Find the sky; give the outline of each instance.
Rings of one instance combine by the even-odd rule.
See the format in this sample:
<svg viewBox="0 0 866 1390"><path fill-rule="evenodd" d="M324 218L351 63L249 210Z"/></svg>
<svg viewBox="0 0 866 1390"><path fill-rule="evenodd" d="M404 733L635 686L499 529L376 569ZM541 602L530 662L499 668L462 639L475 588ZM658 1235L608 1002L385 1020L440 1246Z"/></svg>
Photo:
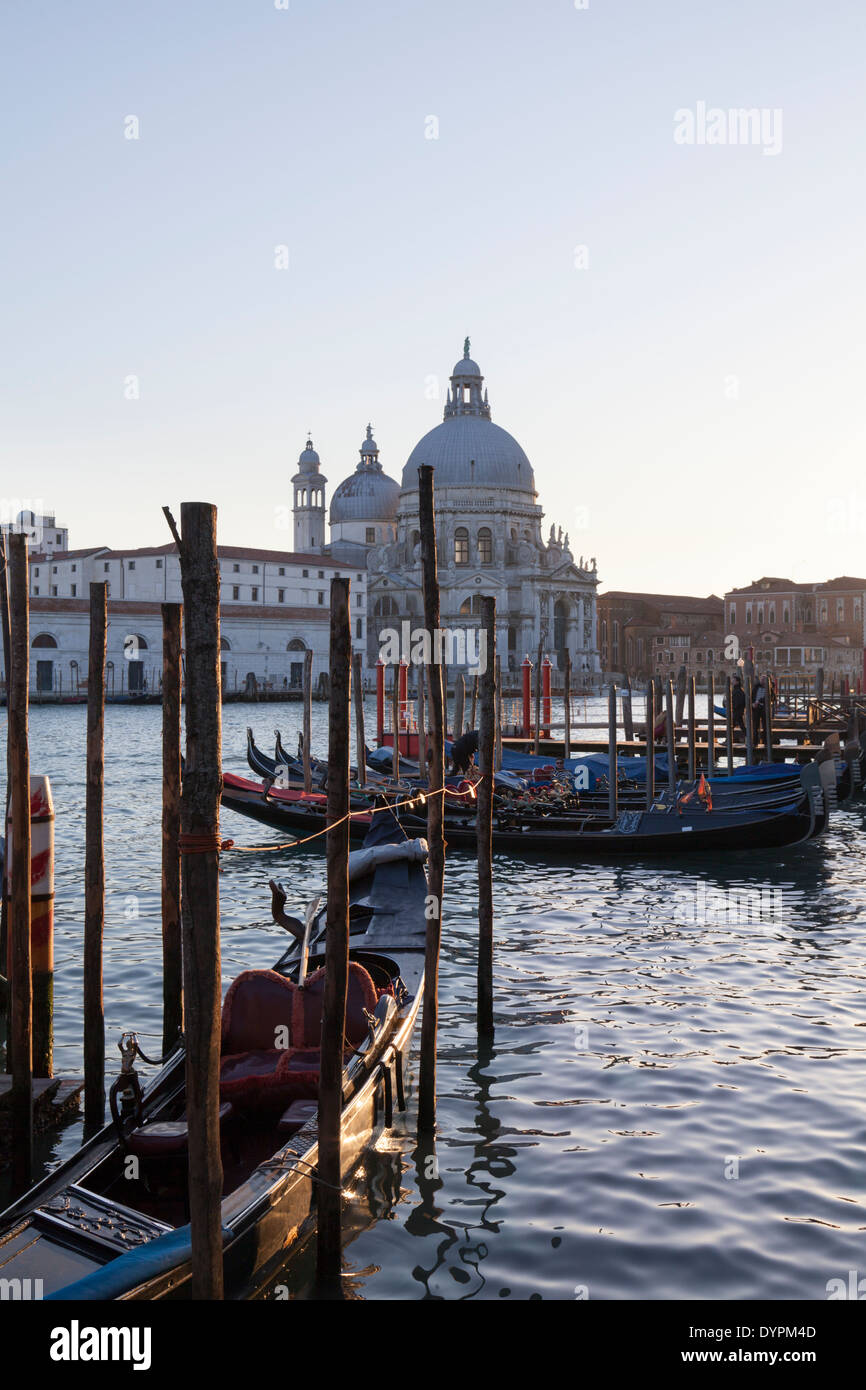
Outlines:
<svg viewBox="0 0 866 1390"><path fill-rule="evenodd" d="M573 553L597 557L601 588L716 594L768 574L807 580L866 573L866 471L864 467L864 176L866 18L858 0L729 0L724 4L623 0L392 0L148 0L147 5L71 0L64 4L7 6L0 22L0 154L3 162L0 510L40 503L70 529L70 545L150 546L169 539L160 507L190 499L216 502L222 542L287 549L291 475L310 429L331 491L354 468L369 419L387 472L398 478L414 443L440 420L447 378L469 334L496 420L529 454L546 520L569 531ZM728 110L764 113L748 140L719 143Z"/></svg>

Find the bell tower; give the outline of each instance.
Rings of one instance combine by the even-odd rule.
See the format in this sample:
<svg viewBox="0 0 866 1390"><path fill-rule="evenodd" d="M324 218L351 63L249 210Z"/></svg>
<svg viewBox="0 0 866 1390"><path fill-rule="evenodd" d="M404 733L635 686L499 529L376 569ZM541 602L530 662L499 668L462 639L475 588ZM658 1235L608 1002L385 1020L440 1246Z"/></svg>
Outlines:
<svg viewBox="0 0 866 1390"><path fill-rule="evenodd" d="M312 439L308 437L304 451L299 455L298 470L292 479L293 489L294 547L297 552L321 552L325 544L325 486L327 479L319 471L320 459L312 444Z"/></svg>

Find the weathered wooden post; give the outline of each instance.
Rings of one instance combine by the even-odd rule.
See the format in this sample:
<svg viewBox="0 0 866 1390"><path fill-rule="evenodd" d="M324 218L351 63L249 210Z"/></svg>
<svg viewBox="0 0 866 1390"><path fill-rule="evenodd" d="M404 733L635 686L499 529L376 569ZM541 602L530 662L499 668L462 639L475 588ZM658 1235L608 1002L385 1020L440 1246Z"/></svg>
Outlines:
<svg viewBox="0 0 866 1390"><path fill-rule="evenodd" d="M685 665L681 665L677 675L676 696L675 727L678 731L682 727L686 695L687 672Z"/></svg>
<svg viewBox="0 0 866 1390"><path fill-rule="evenodd" d="M161 604L163 628L162 719L162 872L161 891L163 970L163 1055L167 1056L177 1043L183 1020L181 906L181 875L179 846L181 782L181 711L182 605L174 603Z"/></svg>
<svg viewBox="0 0 866 1390"><path fill-rule="evenodd" d="M523 735L524 739L529 740L532 735L531 702L531 681L532 663L527 652L521 667L522 677Z"/></svg>
<svg viewBox="0 0 866 1390"><path fill-rule="evenodd" d="M479 740L479 751L481 778L477 791L477 831L479 938L479 948L477 972L477 1027L479 1035L488 1036L493 1033L493 885L492 862L492 824L494 773L496 683L495 674L495 597L484 596L481 600L481 626L486 635L487 658L481 677L481 702Z"/></svg>
<svg viewBox="0 0 866 1390"><path fill-rule="evenodd" d="M186 1052L186 1101L189 1159L189 1206L192 1248L191 1295L196 1301L223 1297L223 1270L220 1210L223 1176L220 1147L219 1092L221 977L219 891L219 812L222 783L220 677L220 578L216 534L216 509L212 504L189 502L181 505L181 543L179 547L184 611L186 667L186 753L181 802L183 969Z"/></svg>
<svg viewBox="0 0 866 1390"><path fill-rule="evenodd" d="M773 762L773 704L771 696L771 680L770 673L766 671L764 679L764 727L766 748L765 749L765 760L768 764Z"/></svg>
<svg viewBox="0 0 866 1390"><path fill-rule="evenodd" d="M397 784L400 779L399 712L400 707L399 694L399 669L396 665L392 667L391 705L392 739L392 779Z"/></svg>
<svg viewBox="0 0 866 1390"><path fill-rule="evenodd" d="M617 687L611 683L609 691L609 708L608 712L609 738L608 758L609 764L608 774L609 788L609 814L612 819L616 819L617 809L618 781L617 750Z"/></svg>
<svg viewBox="0 0 866 1390"><path fill-rule="evenodd" d="M5 534L0 533L0 636L2 636L2 648L5 687L8 709L11 687L11 635L9 605L8 560ZM7 948L8 906L7 895L5 891L0 896L0 975L7 967ZM7 724L6 788L4 823L8 822L11 790L11 766Z"/></svg>
<svg viewBox="0 0 866 1390"><path fill-rule="evenodd" d="M707 678L708 693L707 736L707 772L709 777L714 776L715 762L715 688L714 671L709 671Z"/></svg>
<svg viewBox="0 0 866 1390"><path fill-rule="evenodd" d="M312 792L311 743L312 666L313 660L313 649L307 648L304 654L303 681L303 771L304 793L308 795Z"/></svg>
<svg viewBox="0 0 866 1390"><path fill-rule="evenodd" d="M535 673L535 693L534 746L535 755L540 754L540 742L542 718L542 686L543 644L539 640Z"/></svg>
<svg viewBox="0 0 866 1390"><path fill-rule="evenodd" d="M572 666L570 654L566 653L565 660L564 683L564 721L565 725L564 740L564 756L566 760L570 759L571 753L571 682Z"/></svg>
<svg viewBox="0 0 866 1390"><path fill-rule="evenodd" d="M8 1037L11 1054L11 1082L12 1188L16 1195L27 1189L32 1179L33 1139L31 909L31 851L29 750L28 739L29 669L30 660L27 537L23 532L8 535L11 646L7 677L7 727L9 780L12 833L8 929L10 962L9 979L10 996Z"/></svg>
<svg viewBox="0 0 866 1390"><path fill-rule="evenodd" d="M465 688L465 681L463 675L459 673L455 682L455 697L453 723L453 737L456 741L464 732Z"/></svg>
<svg viewBox="0 0 866 1390"><path fill-rule="evenodd" d="M667 683L666 700L666 730L667 752L669 768L668 775L668 783L670 792L674 794L676 789L677 775L674 705L674 697L672 681L669 679Z"/></svg>
<svg viewBox="0 0 866 1390"><path fill-rule="evenodd" d="M426 754L427 750L425 694L426 682L426 672L423 664L418 666L417 680L418 684L418 750L419 772L422 780L426 774Z"/></svg>
<svg viewBox="0 0 866 1390"><path fill-rule="evenodd" d="M503 714L501 668L501 659L498 652L495 657L495 685L496 691L495 695L496 701L494 767L495 771L500 771L502 767L502 720Z"/></svg>
<svg viewBox="0 0 866 1390"><path fill-rule="evenodd" d="M385 664L380 655L376 663L376 715L377 737L377 747L382 747L384 742L384 716L385 694Z"/></svg>
<svg viewBox="0 0 866 1390"><path fill-rule="evenodd" d="M349 750L346 735L350 710L350 580L344 577L331 580L330 621L330 681L327 810L327 903L325 973L321 1028L320 1072L318 1098L318 1188L317 1270L319 1282L334 1289L339 1286L341 1263L342 1166L341 1157L341 1120L346 1000L349 964ZM394 689L399 700L399 675L394 667ZM395 726L395 747L399 729Z"/></svg>
<svg viewBox="0 0 866 1390"><path fill-rule="evenodd" d="M428 671L431 752L428 797L428 887L424 990L419 1073L418 1134L432 1134L435 1129L436 1101L436 1054L438 1011L438 977L445 854L443 827L444 750L442 673L434 652ZM430 643L434 643L440 631L440 605L437 566L433 479L434 468L422 464L419 468L419 518L425 623Z"/></svg>
<svg viewBox="0 0 866 1390"><path fill-rule="evenodd" d="M478 727L477 719L479 686L479 675L473 677L469 726L470 731L475 731ZM487 659L492 660L492 653Z"/></svg>
<svg viewBox="0 0 866 1390"><path fill-rule="evenodd" d="M624 728L624 737L627 742L631 743L634 739L634 735L632 705L632 694L631 681L628 675L622 693L622 708Z"/></svg>
<svg viewBox="0 0 866 1390"><path fill-rule="evenodd" d="M652 806L655 796L655 688L654 683L651 679L647 685L646 702L646 809Z"/></svg>
<svg viewBox="0 0 866 1390"><path fill-rule="evenodd" d="M687 693L688 697L688 775L689 781L694 781L696 776L696 740L695 707L696 694L695 685L695 677L691 675L688 679Z"/></svg>
<svg viewBox="0 0 866 1390"><path fill-rule="evenodd" d="M551 680L552 664L548 653L544 659L542 670L542 689L543 711L542 721L545 738L550 738L552 721L551 714Z"/></svg>
<svg viewBox="0 0 866 1390"><path fill-rule="evenodd" d="M825 673L823 665L818 668L816 682L816 698L819 702L823 702L824 694Z"/></svg>
<svg viewBox="0 0 866 1390"><path fill-rule="evenodd" d="M366 766L364 712L364 696L362 676L362 656L359 651L352 657L353 671L352 690L355 708L356 746L356 756L358 784L363 789L366 785Z"/></svg>
<svg viewBox="0 0 866 1390"><path fill-rule="evenodd" d="M103 993L103 945L105 906L104 820L104 752L105 674L107 620L107 582L90 583L90 625L88 662L85 851L84 990L84 1037L85 1133L92 1134L103 1126L105 1112L105 1035Z"/></svg>
<svg viewBox="0 0 866 1390"><path fill-rule="evenodd" d="M730 675L726 679L726 694L725 698L726 724L725 738L726 743L727 771L729 775L733 772L733 742L732 679Z"/></svg>
<svg viewBox="0 0 866 1390"><path fill-rule="evenodd" d="M746 679L746 705L745 709L746 739L746 760L749 765L754 764L754 745L753 702L753 685L752 674L747 674Z"/></svg>

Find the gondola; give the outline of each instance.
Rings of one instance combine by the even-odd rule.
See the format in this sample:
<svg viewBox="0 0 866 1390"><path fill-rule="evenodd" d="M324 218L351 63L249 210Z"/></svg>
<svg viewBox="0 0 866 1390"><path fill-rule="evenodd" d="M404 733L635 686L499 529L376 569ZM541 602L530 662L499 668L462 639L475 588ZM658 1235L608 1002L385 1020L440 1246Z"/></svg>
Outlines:
<svg viewBox="0 0 866 1390"><path fill-rule="evenodd" d="M223 1006L220 1127L224 1182L221 1210L226 1296L240 1298L314 1228L317 1148L317 1093L326 909L313 903L305 924L284 916L282 890L274 884L274 918L304 941L295 940L271 970L246 970L230 986ZM187 1132L184 1116L184 1051L181 1043L128 1115L118 1098L132 1084L127 1070L111 1089L112 1122L0 1216L0 1264L5 1278L39 1278L46 1297L67 1300L161 1299L189 1296L191 1250L186 1202ZM395 1108L405 1108L406 1066L423 986L425 932L426 842L409 840L388 811L377 817L365 848L350 857L350 966L342 1118L343 1180L392 1121ZM275 1050L276 1029L285 1029L290 1046Z"/></svg>
<svg viewBox="0 0 866 1390"><path fill-rule="evenodd" d="M796 791L780 805L736 804L717 810L662 803L648 811L635 806L619 809L615 818L597 809L560 812L541 803L498 802L494 813L493 842L494 850L563 854L577 860L647 854L676 855L695 850L772 848L795 844L824 833L831 808L836 776L831 760L802 767ZM306 798L295 791L270 792L267 796L254 784L225 773L223 804L266 824L302 836L319 834L327 824L325 797ZM472 801L453 797L445 810L445 837L451 847L474 848L478 845ZM398 814L409 834L424 834L425 814L421 808L403 807ZM350 822L352 835L359 835L370 814L361 812Z"/></svg>

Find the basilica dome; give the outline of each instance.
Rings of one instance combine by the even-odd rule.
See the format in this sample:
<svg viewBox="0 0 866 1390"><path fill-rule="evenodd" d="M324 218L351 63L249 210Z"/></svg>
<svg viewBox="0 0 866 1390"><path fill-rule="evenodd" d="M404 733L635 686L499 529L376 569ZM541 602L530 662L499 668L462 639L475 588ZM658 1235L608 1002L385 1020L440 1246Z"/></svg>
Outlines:
<svg viewBox="0 0 866 1390"><path fill-rule="evenodd" d="M434 487L438 490L445 487L478 486L488 489L510 489L535 494L535 483L532 467L523 449L514 437L491 420L487 393L481 390L483 378L477 364L469 355L469 342L467 338L463 358L455 365L445 406L443 422L427 433L412 450L402 473L402 489L415 491L418 486L418 467L424 463L434 468Z"/></svg>
<svg viewBox="0 0 866 1390"><path fill-rule="evenodd" d="M396 514L400 490L396 481L385 474L380 463L378 447L372 436L372 427L368 425L366 438L360 449L361 458L354 472L337 487L332 497L330 512L330 525L348 522L391 522Z"/></svg>

